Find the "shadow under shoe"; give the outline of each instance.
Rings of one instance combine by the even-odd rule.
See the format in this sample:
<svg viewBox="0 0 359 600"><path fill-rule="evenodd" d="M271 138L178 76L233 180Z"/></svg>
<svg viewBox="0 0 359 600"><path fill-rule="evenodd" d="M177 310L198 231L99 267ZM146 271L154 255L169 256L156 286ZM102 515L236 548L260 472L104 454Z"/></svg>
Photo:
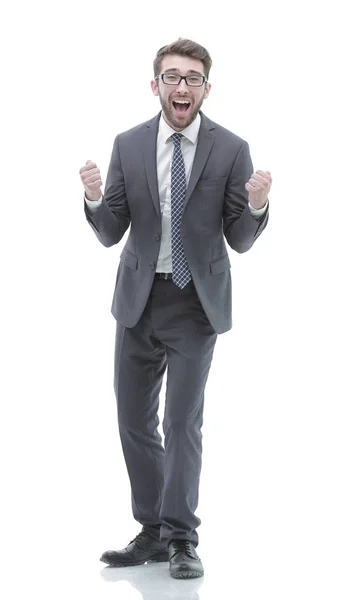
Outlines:
<svg viewBox="0 0 359 600"><path fill-rule="evenodd" d="M115 568L105 565L100 574L105 583L115 583L121 581L125 581L140 593L137 599L146 600L200 600L199 595L199 591L204 582L204 578L173 578L169 576L168 567L166 563L152 563L139 566L135 568L131 567L127 568ZM125 593L124 599L127 597Z"/></svg>
<svg viewBox="0 0 359 600"><path fill-rule="evenodd" d="M170 572L171 577L178 579L184 579L202 577L204 574L203 566L201 561L197 554L195 547L192 542L185 540L171 540L168 546L169 550Z"/></svg>
<svg viewBox="0 0 359 600"><path fill-rule="evenodd" d="M113 567L120 567L135 566L144 564L147 562L167 562L169 559L168 544L155 539L145 532L140 532L124 549L117 551L105 551L99 560Z"/></svg>

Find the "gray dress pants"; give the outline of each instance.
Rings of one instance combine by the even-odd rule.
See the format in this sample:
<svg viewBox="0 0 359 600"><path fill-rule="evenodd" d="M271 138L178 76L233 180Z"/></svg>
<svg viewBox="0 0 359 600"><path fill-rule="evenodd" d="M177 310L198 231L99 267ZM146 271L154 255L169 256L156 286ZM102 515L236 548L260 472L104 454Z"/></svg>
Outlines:
<svg viewBox="0 0 359 600"><path fill-rule="evenodd" d="M189 540L197 547L199 538L196 529L202 521L194 514L198 504L198 495L202 458L202 434L204 394L217 336L203 309L192 281L182 290L169 280L155 278L148 302L139 322L134 328L126 328L117 322L115 350L115 365L114 384L116 397L120 438L131 487L133 518L143 525L143 529L166 543L171 539ZM167 377L163 430L165 439L163 447L158 429L159 396L166 367Z"/></svg>

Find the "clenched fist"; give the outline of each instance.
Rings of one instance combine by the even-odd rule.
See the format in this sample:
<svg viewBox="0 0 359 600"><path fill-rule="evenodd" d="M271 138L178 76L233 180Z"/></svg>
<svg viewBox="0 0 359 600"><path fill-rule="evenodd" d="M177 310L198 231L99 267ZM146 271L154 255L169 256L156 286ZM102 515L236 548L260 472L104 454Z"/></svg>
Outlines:
<svg viewBox="0 0 359 600"><path fill-rule="evenodd" d="M95 201L100 199L102 195L101 189L102 183L100 171L95 163L89 160L88 159L85 166L81 167L80 171L79 171L81 179L85 189L85 194L88 200Z"/></svg>
<svg viewBox="0 0 359 600"><path fill-rule="evenodd" d="M247 183L245 184L245 188L248 192L249 196L249 204L255 209L260 209L264 207L268 199L268 194L270 190L272 183L272 178L270 172L268 171L257 170L251 177Z"/></svg>

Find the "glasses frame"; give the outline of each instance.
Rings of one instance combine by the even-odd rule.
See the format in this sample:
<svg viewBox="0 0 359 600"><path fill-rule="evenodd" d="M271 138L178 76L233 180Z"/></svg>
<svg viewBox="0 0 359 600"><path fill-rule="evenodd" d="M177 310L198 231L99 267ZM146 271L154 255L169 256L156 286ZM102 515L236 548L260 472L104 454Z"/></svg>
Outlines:
<svg viewBox="0 0 359 600"><path fill-rule="evenodd" d="M184 79L187 86L190 87L198 87L198 88L203 86L203 84L208 82L208 78L204 76L197 76L202 78L202 83L199 85L192 85L188 83L187 78L193 76L193 75L182 76L174 73L163 73L158 75L154 78L156 79L154 80L161 79L164 84L165 85L176 86L180 85L183 79ZM163 79L165 75L175 75L180 78L180 81L176 83L166 83Z"/></svg>

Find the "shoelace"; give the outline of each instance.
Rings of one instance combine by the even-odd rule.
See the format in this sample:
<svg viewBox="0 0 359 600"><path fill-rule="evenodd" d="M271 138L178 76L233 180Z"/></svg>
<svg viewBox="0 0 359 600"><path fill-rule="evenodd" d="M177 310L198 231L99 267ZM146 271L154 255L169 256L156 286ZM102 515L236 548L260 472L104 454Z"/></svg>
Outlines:
<svg viewBox="0 0 359 600"><path fill-rule="evenodd" d="M148 535L148 534L144 532L140 532L134 539L130 541L130 545L133 541L141 550L141 545L137 542L140 542L140 544L142 540L147 540L149 536Z"/></svg>
<svg viewBox="0 0 359 600"><path fill-rule="evenodd" d="M174 540L173 543L175 551L174 554L176 554L179 552L184 552L191 557L193 557L193 553L191 543L187 540Z"/></svg>

